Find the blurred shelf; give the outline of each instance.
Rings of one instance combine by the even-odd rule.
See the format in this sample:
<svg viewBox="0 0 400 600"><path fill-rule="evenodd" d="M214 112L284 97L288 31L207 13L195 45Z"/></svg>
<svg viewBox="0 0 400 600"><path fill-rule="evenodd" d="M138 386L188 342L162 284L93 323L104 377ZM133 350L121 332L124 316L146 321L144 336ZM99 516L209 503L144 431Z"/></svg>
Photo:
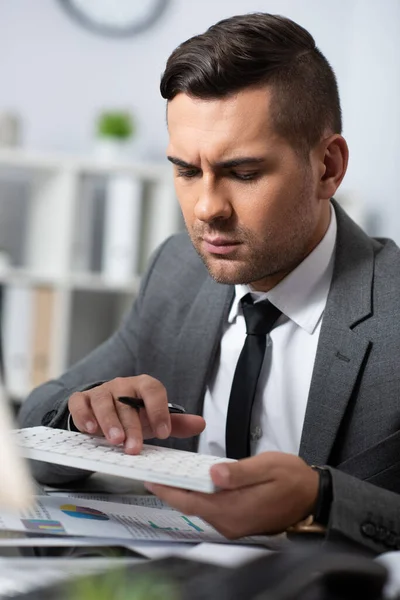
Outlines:
<svg viewBox="0 0 400 600"><path fill-rule="evenodd" d="M119 174L133 175L139 177L144 180L158 180L162 181L172 177L170 164L161 162L139 161L135 159L124 161L106 161L86 156L81 157L74 155L51 153L40 153L27 150L13 149L0 149L0 168L15 169L27 169L38 170L44 172L49 172L61 170L69 170L84 174L102 175Z"/></svg>
<svg viewBox="0 0 400 600"><path fill-rule="evenodd" d="M3 286L3 349L4 377L8 394L15 403L20 403L37 384L59 376L110 337L118 328L139 290L140 276L131 270L141 271L156 248L167 238L182 228L182 219L173 184L172 168L167 161L107 160L92 156L82 156L22 149L0 149L0 179L4 189L3 202L12 218L3 219L4 224L19 222L19 233L1 246L6 259L0 262L0 282ZM117 262L108 267L105 258L111 257L111 242L119 248L117 257L133 255L134 259L122 269ZM125 203L116 223L114 202L121 204L121 196ZM110 242L109 222L114 223ZM103 271L89 271L93 264ZM136 203L133 211L130 203Z"/></svg>
<svg viewBox="0 0 400 600"><path fill-rule="evenodd" d="M131 279L123 282L109 280L102 275L97 273L72 273L68 275L61 276L38 272L21 268L8 268L0 271L0 283L7 283L24 285L43 285L67 289L87 291L111 292L133 294L137 293L139 285L140 276L135 276Z"/></svg>

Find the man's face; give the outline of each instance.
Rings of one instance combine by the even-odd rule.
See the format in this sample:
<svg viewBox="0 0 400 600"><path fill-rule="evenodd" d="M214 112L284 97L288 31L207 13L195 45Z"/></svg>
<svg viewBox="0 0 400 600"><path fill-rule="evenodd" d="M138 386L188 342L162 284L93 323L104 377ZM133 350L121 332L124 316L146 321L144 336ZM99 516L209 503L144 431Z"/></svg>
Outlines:
<svg viewBox="0 0 400 600"><path fill-rule="evenodd" d="M276 134L269 116L270 93L268 88L244 90L228 98L213 100L196 99L180 92L168 105L168 125L170 141L167 153L174 166L176 191L192 243L216 281L227 284L252 283L256 289L269 289L300 263L322 238L329 223L329 203L318 198L317 184L321 174L319 166L310 153L310 160L300 157L286 140Z"/></svg>

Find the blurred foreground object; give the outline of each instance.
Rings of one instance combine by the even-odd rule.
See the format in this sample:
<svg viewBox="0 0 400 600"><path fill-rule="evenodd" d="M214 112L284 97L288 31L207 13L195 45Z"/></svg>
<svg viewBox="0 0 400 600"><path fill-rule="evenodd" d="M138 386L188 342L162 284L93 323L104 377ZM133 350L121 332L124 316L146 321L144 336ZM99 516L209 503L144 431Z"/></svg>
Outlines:
<svg viewBox="0 0 400 600"><path fill-rule="evenodd" d="M116 570L82 577L23 596L24 600L194 600L379 600L384 599L383 590L388 577L386 569L369 558L349 554L338 549L330 552L315 549L311 551L300 547L295 550L282 553L272 553L237 568L224 567L181 557L172 556L157 560L119 566Z"/></svg>
<svg viewBox="0 0 400 600"><path fill-rule="evenodd" d="M0 380L0 509L5 509L20 510L29 507L33 501L33 485L26 464L20 456L11 433L13 425L8 405L6 403L6 399L2 382Z"/></svg>
<svg viewBox="0 0 400 600"><path fill-rule="evenodd" d="M169 581L167 573L159 572L155 578L154 574L140 575L132 580L127 569L119 569L117 570L108 572L102 577L90 576L80 578L70 584L67 594L67 600L174 600L178 600L183 596L179 593L177 584Z"/></svg>

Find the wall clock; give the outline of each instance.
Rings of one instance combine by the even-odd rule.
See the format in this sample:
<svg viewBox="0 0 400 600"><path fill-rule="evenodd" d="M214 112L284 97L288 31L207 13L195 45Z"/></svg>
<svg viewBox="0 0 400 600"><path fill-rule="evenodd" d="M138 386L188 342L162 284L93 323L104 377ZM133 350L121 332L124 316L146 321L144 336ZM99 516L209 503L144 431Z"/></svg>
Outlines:
<svg viewBox="0 0 400 600"><path fill-rule="evenodd" d="M163 14L171 0L58 0L65 11L78 23L94 33L111 37L128 37L146 30L152 26Z"/></svg>

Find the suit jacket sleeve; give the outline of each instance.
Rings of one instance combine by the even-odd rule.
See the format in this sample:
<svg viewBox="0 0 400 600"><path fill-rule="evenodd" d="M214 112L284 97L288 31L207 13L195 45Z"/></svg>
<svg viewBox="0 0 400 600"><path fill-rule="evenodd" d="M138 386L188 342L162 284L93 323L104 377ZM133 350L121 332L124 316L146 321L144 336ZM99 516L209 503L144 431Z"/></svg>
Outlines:
<svg viewBox="0 0 400 600"><path fill-rule="evenodd" d="M333 486L333 498L327 535L327 541L346 541L370 550L375 554L387 551L400 549L400 495L365 481L361 480L334 468L330 468Z"/></svg>
<svg viewBox="0 0 400 600"><path fill-rule="evenodd" d="M72 367L58 379L50 381L33 390L24 402L19 415L19 422L21 427L30 427L43 425L58 428L66 428L68 413L67 403L70 396L77 391L83 391L101 383L117 377L137 376L137 332L141 305L146 292L146 287L158 258L167 241L156 252L145 276L137 299L121 326L111 337L82 360ZM46 484L57 485L86 477L90 474L89 472L31 460L33 475L39 481Z"/></svg>

